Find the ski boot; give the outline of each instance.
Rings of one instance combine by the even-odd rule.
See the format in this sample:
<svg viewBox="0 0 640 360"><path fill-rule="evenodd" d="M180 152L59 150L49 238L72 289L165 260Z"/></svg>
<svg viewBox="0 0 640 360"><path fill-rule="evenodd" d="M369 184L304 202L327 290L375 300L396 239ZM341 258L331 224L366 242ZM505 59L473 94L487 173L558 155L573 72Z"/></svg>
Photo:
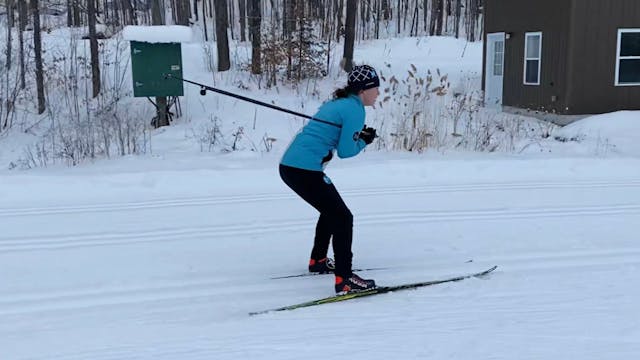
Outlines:
<svg viewBox="0 0 640 360"><path fill-rule="evenodd" d="M337 295L342 295L355 292L360 292L370 290L376 288L375 281L371 279L364 279L353 273L350 277L346 278L336 275L335 278L335 290Z"/></svg>
<svg viewBox="0 0 640 360"><path fill-rule="evenodd" d="M327 257L319 260L310 259L308 268L309 272L314 273L324 274L329 273L334 273L335 268L335 264L333 259Z"/></svg>

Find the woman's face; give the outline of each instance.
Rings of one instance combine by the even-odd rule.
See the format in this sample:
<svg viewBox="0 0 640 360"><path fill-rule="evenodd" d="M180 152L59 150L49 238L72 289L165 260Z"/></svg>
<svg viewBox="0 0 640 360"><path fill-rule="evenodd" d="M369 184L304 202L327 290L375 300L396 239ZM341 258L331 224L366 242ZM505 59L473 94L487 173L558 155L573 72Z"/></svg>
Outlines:
<svg viewBox="0 0 640 360"><path fill-rule="evenodd" d="M359 95L364 106L373 106L375 109L375 102L379 94L379 89L380 88L376 87L375 88L371 88L366 90L362 90L359 94Z"/></svg>

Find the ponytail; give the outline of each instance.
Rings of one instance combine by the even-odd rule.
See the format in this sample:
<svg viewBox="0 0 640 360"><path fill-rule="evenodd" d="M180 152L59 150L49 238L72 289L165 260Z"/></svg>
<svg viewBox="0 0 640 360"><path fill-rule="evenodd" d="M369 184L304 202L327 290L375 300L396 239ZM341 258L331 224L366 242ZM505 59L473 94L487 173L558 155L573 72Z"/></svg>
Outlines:
<svg viewBox="0 0 640 360"><path fill-rule="evenodd" d="M344 86L346 87L340 88L335 90L333 94L333 98L334 100L336 99L345 98L356 93L348 86Z"/></svg>

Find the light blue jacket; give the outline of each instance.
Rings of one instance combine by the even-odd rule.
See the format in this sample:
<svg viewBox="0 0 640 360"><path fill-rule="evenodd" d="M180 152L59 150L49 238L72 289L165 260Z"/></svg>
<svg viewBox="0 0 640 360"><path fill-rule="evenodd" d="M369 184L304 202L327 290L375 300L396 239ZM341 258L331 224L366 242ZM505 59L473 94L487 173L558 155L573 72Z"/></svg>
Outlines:
<svg viewBox="0 0 640 360"><path fill-rule="evenodd" d="M340 128L311 119L295 137L282 157L281 164L292 167L316 171L322 171L324 167L323 161L330 154L337 150L338 157L343 158L353 157L366 147L366 143L358 135L363 128L365 120L365 111L364 106L359 97L355 95L351 95L346 98L341 98L329 101L323 104L313 117L343 126Z"/></svg>

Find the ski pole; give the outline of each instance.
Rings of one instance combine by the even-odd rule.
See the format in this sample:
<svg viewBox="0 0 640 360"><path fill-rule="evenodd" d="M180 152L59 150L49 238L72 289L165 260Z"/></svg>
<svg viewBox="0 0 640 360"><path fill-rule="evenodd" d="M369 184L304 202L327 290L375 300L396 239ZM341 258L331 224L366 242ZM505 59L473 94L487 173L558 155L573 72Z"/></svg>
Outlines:
<svg viewBox="0 0 640 360"><path fill-rule="evenodd" d="M287 113L333 126L340 128L342 128L342 125L334 123L324 120L320 119L301 113L295 111L270 104L256 100L251 98L236 94L223 90L218 89L193 81L185 79L175 76L171 74L164 74L165 79L169 79L171 78L195 85L200 86L200 94L204 96L207 90L211 91L249 102L266 107L277 110Z"/></svg>

